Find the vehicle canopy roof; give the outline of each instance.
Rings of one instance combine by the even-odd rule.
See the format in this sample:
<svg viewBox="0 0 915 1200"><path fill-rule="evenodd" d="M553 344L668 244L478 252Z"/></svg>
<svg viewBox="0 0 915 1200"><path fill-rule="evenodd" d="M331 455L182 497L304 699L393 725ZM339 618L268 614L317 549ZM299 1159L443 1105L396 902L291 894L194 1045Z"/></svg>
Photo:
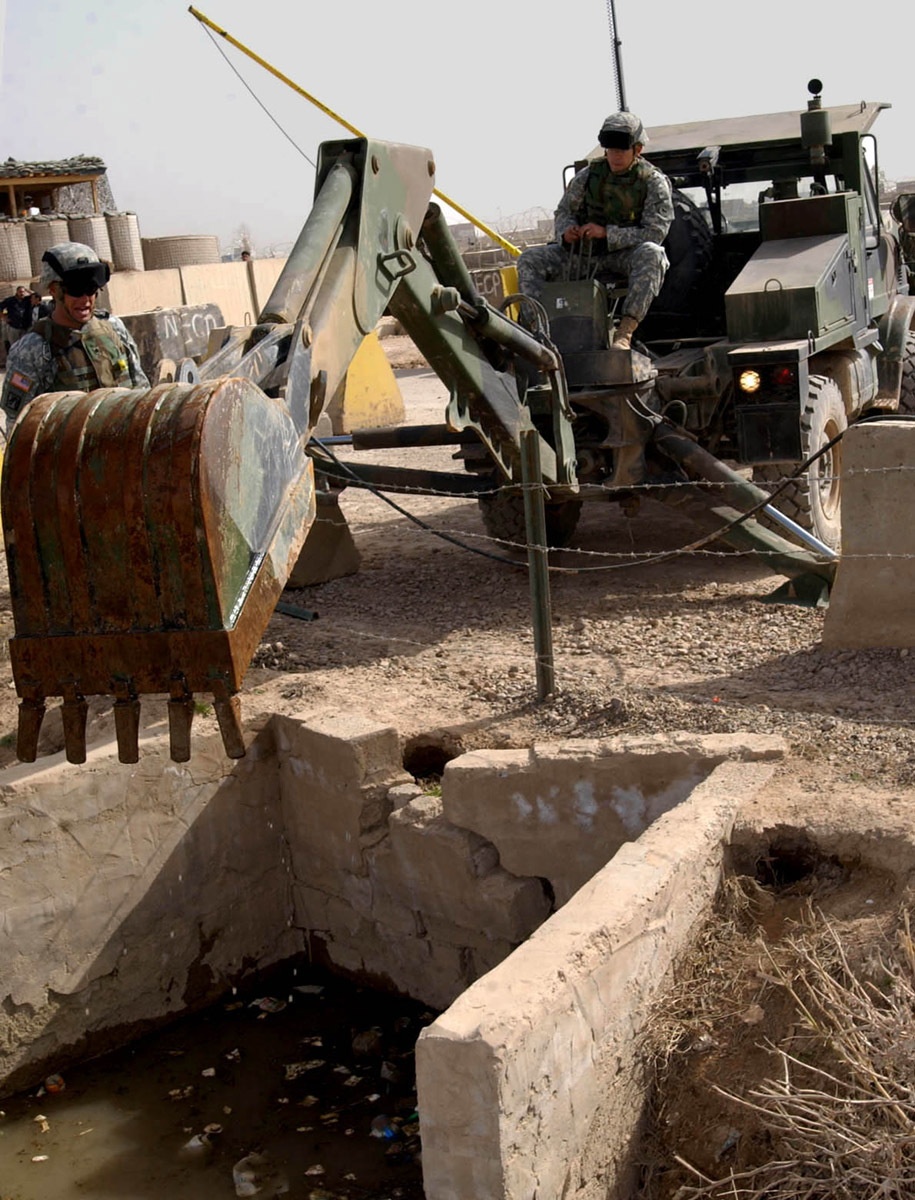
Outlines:
<svg viewBox="0 0 915 1200"><path fill-rule="evenodd" d="M778 113L725 118L649 128L650 145L644 156L671 177L678 187L703 186L707 178L700 166L699 154L707 148L717 147L719 151L717 177L723 185L814 174L809 152L801 143L801 118L805 109ZM826 171L844 180L844 186L856 189L860 186L859 150L861 137L869 132L880 112L891 107L888 102L862 102L828 107L821 110L829 116L832 140L828 147ZM604 153L598 145L589 158L600 157Z"/></svg>

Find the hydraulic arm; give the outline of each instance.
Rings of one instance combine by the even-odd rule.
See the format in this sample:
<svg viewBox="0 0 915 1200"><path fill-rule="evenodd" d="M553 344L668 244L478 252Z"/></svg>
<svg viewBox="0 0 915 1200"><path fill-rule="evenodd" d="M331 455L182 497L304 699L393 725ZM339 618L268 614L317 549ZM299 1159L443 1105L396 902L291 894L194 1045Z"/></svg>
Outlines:
<svg viewBox="0 0 915 1200"><path fill-rule="evenodd" d="M507 479L520 480L520 435L534 426L520 398L513 367L523 357L550 379L555 399L552 445L540 439L544 481L575 489L575 456L562 365L554 351L494 310L476 294L439 212L428 208L436 174L432 154L422 148L357 139L323 144L318 163L315 204L256 326L235 334L202 366L199 382L162 384L147 391L116 389L42 395L27 408L11 435L2 478L2 513L15 631L9 650L20 704L17 754L33 762L47 697L61 696L67 758L85 761L88 695L112 694L120 760L137 761L141 694L167 694L172 758L188 760L195 692L212 693L226 751L235 758L245 753L237 696L248 665L305 540L315 512L313 464L305 450L317 420L342 385L351 358L386 310L398 315L450 388L448 420L453 430L473 430Z"/></svg>

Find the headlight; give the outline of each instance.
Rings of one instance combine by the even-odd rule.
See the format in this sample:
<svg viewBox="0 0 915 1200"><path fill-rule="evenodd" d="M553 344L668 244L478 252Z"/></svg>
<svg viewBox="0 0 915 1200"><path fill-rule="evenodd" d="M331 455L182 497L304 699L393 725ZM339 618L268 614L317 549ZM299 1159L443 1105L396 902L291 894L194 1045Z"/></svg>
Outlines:
<svg viewBox="0 0 915 1200"><path fill-rule="evenodd" d="M738 380L740 389L746 393L754 393L758 391L761 385L761 378L759 372L751 369L741 372Z"/></svg>

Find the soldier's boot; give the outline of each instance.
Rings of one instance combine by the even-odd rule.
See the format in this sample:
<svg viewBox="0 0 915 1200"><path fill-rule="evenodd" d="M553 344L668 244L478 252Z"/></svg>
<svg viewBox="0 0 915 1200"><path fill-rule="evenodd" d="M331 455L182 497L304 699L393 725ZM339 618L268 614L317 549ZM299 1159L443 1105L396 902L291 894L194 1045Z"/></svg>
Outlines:
<svg viewBox="0 0 915 1200"><path fill-rule="evenodd" d="M631 339L639 323L634 317L624 315L620 320L614 335L612 344L613 348L627 351L631 349Z"/></svg>

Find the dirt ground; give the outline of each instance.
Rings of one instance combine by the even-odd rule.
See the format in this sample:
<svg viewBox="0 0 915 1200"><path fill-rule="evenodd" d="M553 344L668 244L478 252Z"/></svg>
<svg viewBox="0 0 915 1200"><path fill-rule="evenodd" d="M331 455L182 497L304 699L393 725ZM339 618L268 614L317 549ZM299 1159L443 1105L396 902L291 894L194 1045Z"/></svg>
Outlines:
<svg viewBox="0 0 915 1200"><path fill-rule="evenodd" d="M474 501L444 497L394 496L396 508L370 492L347 487L340 502L362 559L359 573L318 586L286 592L285 599L318 616L314 621L274 614L246 681L242 700L245 720L256 721L271 712L361 710L393 725L405 740L449 730L452 747L524 746L533 741L669 731L779 733L791 748L778 776L786 794L816 796L817 805L835 791L895 791L915 781L915 737L912 719L911 658L906 650L834 651L821 648L823 611L765 602L782 580L746 556L714 548L642 564L632 556L662 555L695 540L695 527L668 507L646 500L632 520L611 503L586 504L573 549L553 553L551 583L556 696L537 701L530 591L523 553L513 554L487 539ZM392 337L381 342L399 374L409 423L441 422L447 394L407 338ZM14 761L16 704L5 639L0 648L0 768ZM361 459L453 470L449 447L424 450L373 451ZM112 736L110 702L102 698L92 703L89 740ZM42 736L42 754L62 748L59 715L49 712ZM4 562L0 567L0 637L13 632ZM164 705L146 700L143 725L164 728ZM194 727L215 723L203 702ZM334 447L344 462L353 452L348 447Z"/></svg>
<svg viewBox="0 0 915 1200"><path fill-rule="evenodd" d="M318 617L310 621L275 613L245 683L244 720L258 724L268 713L360 712L396 727L407 749L425 740L450 755L463 748L528 746L531 742L675 731L776 733L790 748L761 802L776 825L785 813L802 825L807 812L822 820L851 808L879 815L911 800L915 769L910 656L906 650L832 651L821 647L823 611L766 602L781 581L750 557L716 549L666 557L695 538L696 530L668 507L646 500L631 519L612 503L586 505L573 548L552 554L551 596L557 693L543 702L537 700L530 591L523 554L511 555L486 537L474 502L446 497L393 496L396 508L370 492L348 487L340 501L361 557L360 572L319 586L287 591L285 599ZM439 422L443 416L446 393L406 339L389 338L382 342L401 379L409 423ZM14 762L16 701L5 638L13 631L4 562L0 579L0 770ZM705 1109L702 1137L686 1128L679 1146L711 1172L730 1135L734 1117ZM451 470L451 450L372 452L366 460ZM766 1030L737 1021L744 1036L719 1056L701 1057L701 1074L718 1069L717 1081ZM97 698L91 708L90 741L112 737L110 701ZM63 747L59 715L46 717L40 753L54 753ZM144 726L165 731L164 704L144 699ZM698 1080L685 1072L677 1083L679 1096L693 1095ZM210 710L203 702L194 728L216 727ZM334 448L343 461L354 454L347 446ZM723 1125L720 1145L706 1135Z"/></svg>

